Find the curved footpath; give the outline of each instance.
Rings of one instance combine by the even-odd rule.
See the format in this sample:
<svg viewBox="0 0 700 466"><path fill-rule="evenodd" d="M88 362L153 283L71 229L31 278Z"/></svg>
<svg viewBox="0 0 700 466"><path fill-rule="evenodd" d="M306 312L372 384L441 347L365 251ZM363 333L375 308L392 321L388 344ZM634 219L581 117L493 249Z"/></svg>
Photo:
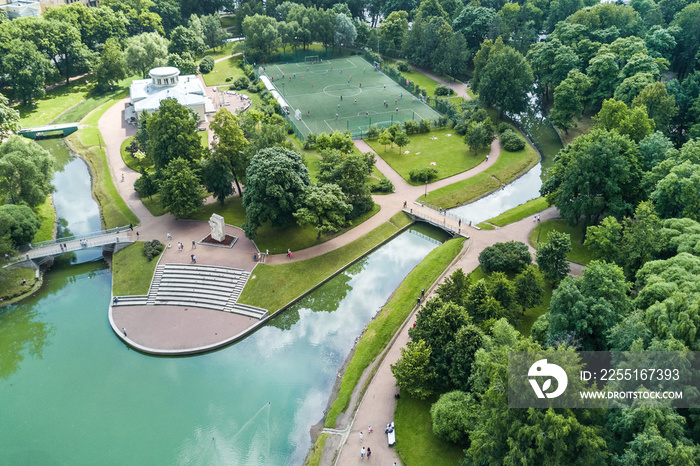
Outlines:
<svg viewBox="0 0 700 466"><path fill-rule="evenodd" d="M126 343L142 351L157 354L180 354L208 350L231 343L263 324L266 320L247 320L235 314L223 313L224 317L197 307L197 314L186 307L172 307L171 312L149 312L160 306L110 306L110 321L116 334ZM129 100L125 98L109 108L97 123L105 144L108 162L113 181L123 199L141 221L135 228L142 240L158 239L165 244L181 241L186 245L185 254L180 253L185 260L189 259L192 240L200 240L209 228L208 223L175 219L169 212L155 218L141 201L133 186L140 174L125 165L120 152L123 141L136 133L136 126L126 123L123 113ZM293 259L286 258L286 254L271 255L265 260L268 265L308 259L324 254L360 238L387 221L403 208L404 201L410 203L424 192L426 186L411 186L377 155L377 168L395 185L395 193L372 197L380 207L380 211L362 224L327 242L295 252ZM200 246L196 254L198 264L227 266L252 271L256 264L252 259L257 247L240 229L229 225L230 234L238 237L238 242L230 249ZM433 190L468 178L486 169L497 161L501 149L497 138L492 144L488 160L465 172L429 184L428 189ZM172 262L176 249L172 248L160 260L162 264ZM363 141L359 140L354 142L361 152L375 152ZM153 329L170 329L160 334ZM249 322L247 328L240 322ZM173 239L166 238L169 232Z"/></svg>

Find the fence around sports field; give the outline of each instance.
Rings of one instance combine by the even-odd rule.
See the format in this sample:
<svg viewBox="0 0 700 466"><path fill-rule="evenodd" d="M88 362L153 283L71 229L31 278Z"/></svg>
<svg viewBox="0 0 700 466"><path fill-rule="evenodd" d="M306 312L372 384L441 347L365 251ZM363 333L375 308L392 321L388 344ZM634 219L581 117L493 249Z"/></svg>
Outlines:
<svg viewBox="0 0 700 466"><path fill-rule="evenodd" d="M307 54L295 62L259 64L255 69L256 75L268 77L275 89L288 104L288 112L282 112L298 137L302 140L310 133L349 132L353 138L363 138L372 124L381 129L408 120L418 121L428 119L433 127L444 127L449 120L435 106L451 108L440 101L431 102L422 95L414 95L411 91L419 90L417 86L389 67L388 73L381 72L381 64L373 60L371 55L364 58L358 56L323 58L320 53L316 58ZM301 121L295 117L295 110L301 111ZM375 71L375 64L380 65Z"/></svg>

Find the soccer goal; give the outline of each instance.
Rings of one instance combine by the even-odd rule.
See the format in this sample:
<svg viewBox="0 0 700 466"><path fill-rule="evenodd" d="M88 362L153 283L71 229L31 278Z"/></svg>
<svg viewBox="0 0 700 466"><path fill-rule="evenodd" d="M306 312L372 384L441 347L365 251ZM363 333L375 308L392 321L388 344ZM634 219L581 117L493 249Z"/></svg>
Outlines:
<svg viewBox="0 0 700 466"><path fill-rule="evenodd" d="M307 64L317 62L319 58L319 56L306 56L305 59L305 63Z"/></svg>
<svg viewBox="0 0 700 466"><path fill-rule="evenodd" d="M377 71L381 70L381 63L377 61L374 61L373 66L374 66L374 70Z"/></svg>
<svg viewBox="0 0 700 466"><path fill-rule="evenodd" d="M298 109L296 109L295 112L295 116L297 120L301 120L302 118L302 114L300 110Z"/></svg>

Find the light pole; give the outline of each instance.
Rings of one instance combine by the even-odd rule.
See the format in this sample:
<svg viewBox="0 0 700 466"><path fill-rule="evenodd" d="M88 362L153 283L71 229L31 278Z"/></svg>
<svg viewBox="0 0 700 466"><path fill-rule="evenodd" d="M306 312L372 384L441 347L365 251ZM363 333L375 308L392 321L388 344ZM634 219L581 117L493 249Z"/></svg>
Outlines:
<svg viewBox="0 0 700 466"><path fill-rule="evenodd" d="M428 182L426 179L425 186L425 190L424 199L427 199L427 186Z"/></svg>

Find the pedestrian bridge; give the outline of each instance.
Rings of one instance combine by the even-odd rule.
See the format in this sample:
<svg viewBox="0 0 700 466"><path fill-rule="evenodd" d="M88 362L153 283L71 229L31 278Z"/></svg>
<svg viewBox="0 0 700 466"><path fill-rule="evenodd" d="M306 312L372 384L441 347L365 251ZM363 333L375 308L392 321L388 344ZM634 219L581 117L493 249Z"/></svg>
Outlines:
<svg viewBox="0 0 700 466"><path fill-rule="evenodd" d="M18 134L31 139L40 139L48 137L60 135L64 137L78 130L79 123L73 123L57 124L23 128L19 130Z"/></svg>
<svg viewBox="0 0 700 466"><path fill-rule="evenodd" d="M83 235L79 235L30 244L23 247L20 255L10 262L13 264L26 261L30 261L40 265L48 259L66 253L73 252L79 250L100 247L105 250L113 251L130 244L134 242L135 234L132 230L131 226L124 226L107 230L103 230Z"/></svg>
<svg viewBox="0 0 700 466"><path fill-rule="evenodd" d="M411 216L414 220L428 223L444 230L454 236L460 236L468 238L467 229L470 227L479 229L478 227L472 226L472 222L469 220L426 203L419 202L415 202L413 206L409 206L403 209L404 212Z"/></svg>

